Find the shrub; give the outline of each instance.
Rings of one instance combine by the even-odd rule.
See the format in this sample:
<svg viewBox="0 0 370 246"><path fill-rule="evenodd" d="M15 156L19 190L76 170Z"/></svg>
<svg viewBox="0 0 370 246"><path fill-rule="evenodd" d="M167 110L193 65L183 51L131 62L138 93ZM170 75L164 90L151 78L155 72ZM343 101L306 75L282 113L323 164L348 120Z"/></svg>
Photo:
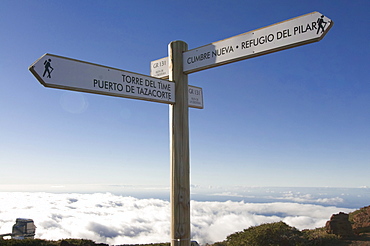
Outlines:
<svg viewBox="0 0 370 246"><path fill-rule="evenodd" d="M72 244L78 246L91 246L96 245L94 241L87 239L62 239L64 240L59 240L58 243L60 244L61 241L65 241L69 243L70 244Z"/></svg>
<svg viewBox="0 0 370 246"><path fill-rule="evenodd" d="M303 245L303 240L301 237L302 233L294 227L289 226L283 222L277 222L275 223L264 224L257 226L251 227L243 231L232 234L227 237L226 244L228 246L290 246Z"/></svg>
<svg viewBox="0 0 370 246"><path fill-rule="evenodd" d="M6 240L0 240L0 245L3 246L59 246L59 243L58 243L54 241L50 241L39 239L26 239L20 240L12 239L8 239Z"/></svg>
<svg viewBox="0 0 370 246"><path fill-rule="evenodd" d="M340 237L336 235L327 233L324 227L320 228L318 228L311 230L305 230L302 232L304 237L306 241L305 245L311 246L335 246L344 245L342 241L340 241Z"/></svg>

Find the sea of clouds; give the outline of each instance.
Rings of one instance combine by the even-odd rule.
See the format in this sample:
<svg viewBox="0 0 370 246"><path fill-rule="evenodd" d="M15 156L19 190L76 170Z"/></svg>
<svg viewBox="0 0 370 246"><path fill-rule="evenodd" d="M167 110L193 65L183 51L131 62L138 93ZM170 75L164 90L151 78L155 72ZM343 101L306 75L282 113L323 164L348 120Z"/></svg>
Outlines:
<svg viewBox="0 0 370 246"><path fill-rule="evenodd" d="M165 242L170 242L170 204L168 200L155 198L138 198L105 192L85 194L77 193L17 192L0 192L0 234L10 233L16 218L30 218L34 220L37 227L36 232L36 238L55 240L66 238L79 238L90 239L100 243L106 243L110 245ZM202 244L225 240L228 235L258 224L282 221L301 230L323 227L332 214L342 212L350 212L356 210L352 208L337 206L346 202L343 196L334 197L330 196L326 199L321 196L292 191L287 191L276 194L276 190L269 189L266 194L271 193L275 196L264 196L270 202L248 202L248 198L244 195L242 200L235 200L241 194L229 191L214 194L214 198L219 196L221 201L191 201L191 222L192 238ZM369 190L362 190L364 198L368 199ZM254 195L249 195L252 200ZM233 196L234 200L228 198Z"/></svg>

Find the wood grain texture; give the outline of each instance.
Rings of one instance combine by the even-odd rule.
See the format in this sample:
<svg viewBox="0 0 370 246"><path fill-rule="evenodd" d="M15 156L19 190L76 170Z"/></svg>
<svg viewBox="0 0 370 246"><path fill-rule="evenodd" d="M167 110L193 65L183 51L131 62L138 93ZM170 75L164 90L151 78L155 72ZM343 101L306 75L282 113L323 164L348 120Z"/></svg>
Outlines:
<svg viewBox="0 0 370 246"><path fill-rule="evenodd" d="M170 106L170 125L171 181L171 192L170 196L171 202L171 246L190 246L190 185L189 154L189 130L188 107L188 78L183 72L183 60L182 58L183 52L187 50L187 43L180 41L175 41L170 43L168 48L169 52L169 80L175 82L175 103Z"/></svg>

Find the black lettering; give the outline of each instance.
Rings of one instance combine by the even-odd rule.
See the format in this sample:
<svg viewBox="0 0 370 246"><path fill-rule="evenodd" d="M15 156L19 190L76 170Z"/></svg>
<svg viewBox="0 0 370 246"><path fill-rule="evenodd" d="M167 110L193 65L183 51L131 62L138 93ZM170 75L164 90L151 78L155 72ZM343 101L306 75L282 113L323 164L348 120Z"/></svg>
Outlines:
<svg viewBox="0 0 370 246"><path fill-rule="evenodd" d="M265 43L265 36L261 36L258 40L258 43L263 44Z"/></svg>
<svg viewBox="0 0 370 246"><path fill-rule="evenodd" d="M193 63L207 59L209 59L211 54L210 52L205 52L207 53L203 53L197 56L195 56L187 58L187 63L189 64Z"/></svg>
<svg viewBox="0 0 370 246"><path fill-rule="evenodd" d="M131 83L137 85L143 85L143 78L139 77L131 76L129 76L122 74L122 82Z"/></svg>
<svg viewBox="0 0 370 246"><path fill-rule="evenodd" d="M293 30L293 34L296 35L297 33L298 30L299 32L299 27L295 26Z"/></svg>
<svg viewBox="0 0 370 246"><path fill-rule="evenodd" d="M255 38L248 40L242 42L241 45L241 49L246 49L251 47L254 46L262 45L266 43L271 42L273 41L275 37L274 34L268 34L270 35L261 36L257 38ZM230 48L225 50L228 52L234 52L233 47L231 46L228 47ZM279 38L279 31L278 33L277 32Z"/></svg>
<svg viewBox="0 0 370 246"><path fill-rule="evenodd" d="M212 57L217 56L225 55L226 54L232 52L234 52L234 50L232 46L226 46L228 47L223 47L219 49L217 49L214 51L212 51Z"/></svg>
<svg viewBox="0 0 370 246"><path fill-rule="evenodd" d="M285 29L285 30L277 32L277 40L281 39L282 38L286 38L291 36L290 31L289 33L289 29Z"/></svg>
<svg viewBox="0 0 370 246"><path fill-rule="evenodd" d="M165 90L170 91L171 89L171 85L169 84L163 84L163 83L158 81L158 86L160 90Z"/></svg>
<svg viewBox="0 0 370 246"><path fill-rule="evenodd" d="M146 79L145 82L145 86L150 86L148 87L156 88L155 83L155 81Z"/></svg>
<svg viewBox="0 0 370 246"><path fill-rule="evenodd" d="M129 92L134 93L134 86L126 85L126 92Z"/></svg>
<svg viewBox="0 0 370 246"><path fill-rule="evenodd" d="M281 31L280 31L278 32L277 33L277 40L281 39L282 37L283 36Z"/></svg>
<svg viewBox="0 0 370 246"><path fill-rule="evenodd" d="M268 42L272 42L274 39L274 35L273 34L269 34L267 37Z"/></svg>
<svg viewBox="0 0 370 246"><path fill-rule="evenodd" d="M123 89L123 85L119 83L118 85L117 83L117 89L120 91L124 90Z"/></svg>
<svg viewBox="0 0 370 246"><path fill-rule="evenodd" d="M312 22L312 28L310 29L314 30L318 29L317 28L316 24L318 23L316 22Z"/></svg>
<svg viewBox="0 0 370 246"><path fill-rule="evenodd" d="M98 87L98 88L107 90L112 91L123 91L123 85L119 83L109 81L105 81L97 79L93 79L93 87Z"/></svg>
<svg viewBox="0 0 370 246"><path fill-rule="evenodd" d="M307 30L312 31L311 26L310 28L310 24L307 24L306 28L306 32Z"/></svg>

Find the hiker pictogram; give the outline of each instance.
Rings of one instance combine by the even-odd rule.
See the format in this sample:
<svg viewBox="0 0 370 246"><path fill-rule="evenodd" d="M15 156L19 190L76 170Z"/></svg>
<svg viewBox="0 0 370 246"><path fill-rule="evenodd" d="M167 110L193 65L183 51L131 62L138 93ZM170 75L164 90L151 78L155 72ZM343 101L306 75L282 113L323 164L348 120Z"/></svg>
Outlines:
<svg viewBox="0 0 370 246"><path fill-rule="evenodd" d="M51 78L51 74L54 69L51 65L51 59L47 59L49 60L45 60L44 65L45 65L45 69L43 74L43 78L47 72L48 73L47 78Z"/></svg>
<svg viewBox="0 0 370 246"><path fill-rule="evenodd" d="M328 22L326 22L323 20L324 16L323 14L320 19L319 17L317 21L318 25L317 34L318 34L321 28L322 32L321 32L322 34L325 30L325 27L327 23Z"/></svg>

